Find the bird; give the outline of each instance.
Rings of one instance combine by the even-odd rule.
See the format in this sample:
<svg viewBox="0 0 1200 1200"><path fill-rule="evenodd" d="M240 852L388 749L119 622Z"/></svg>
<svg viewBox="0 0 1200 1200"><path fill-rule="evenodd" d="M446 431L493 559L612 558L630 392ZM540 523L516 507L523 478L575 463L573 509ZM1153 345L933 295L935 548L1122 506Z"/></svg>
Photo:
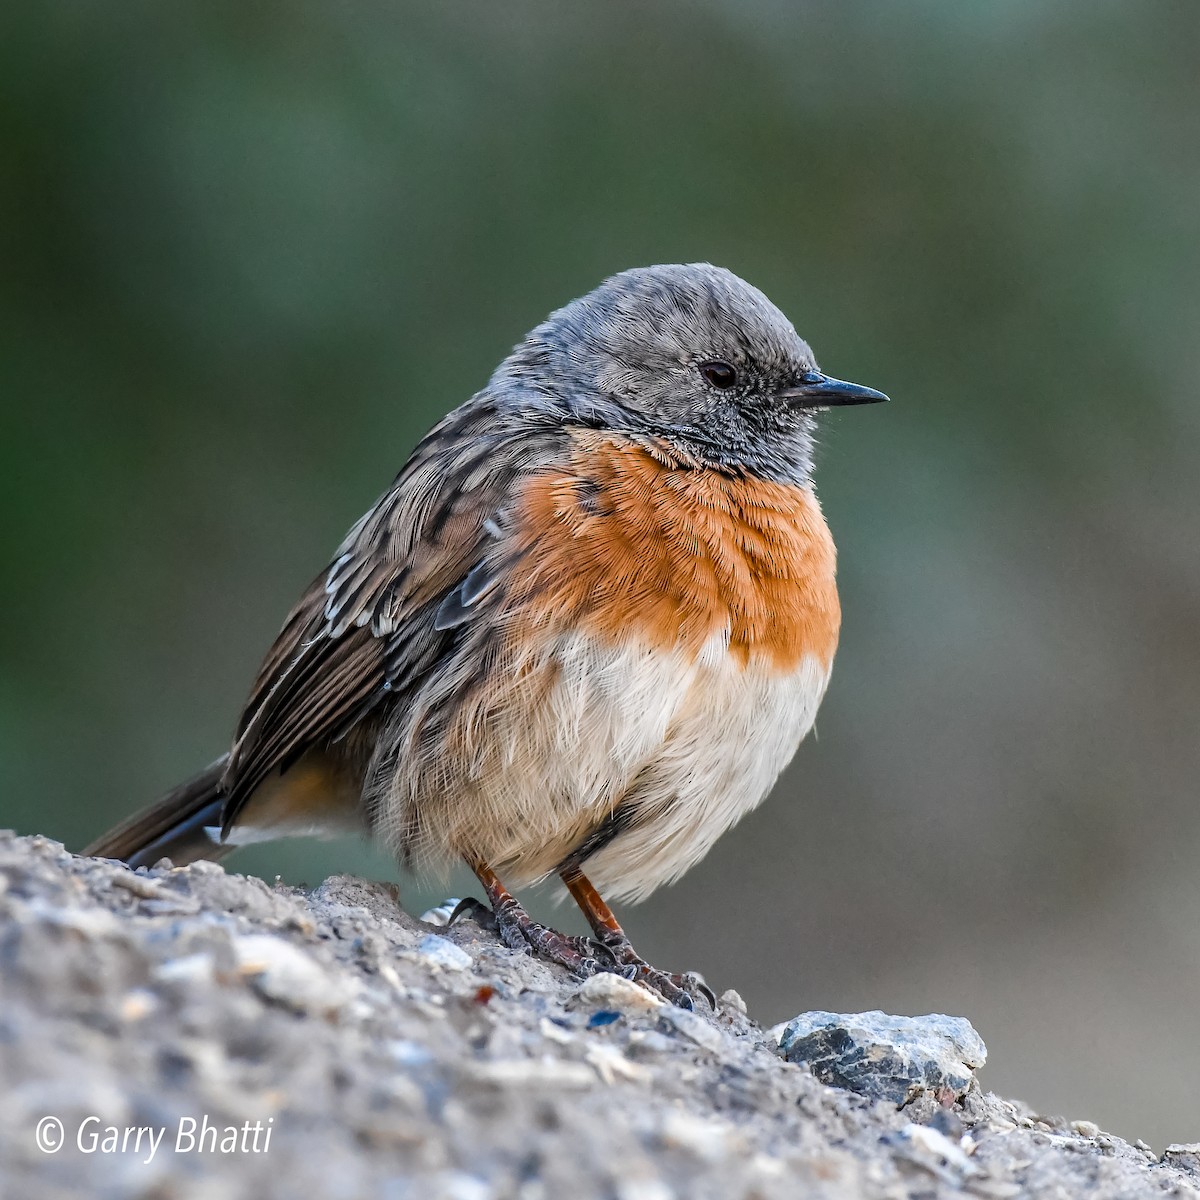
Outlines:
<svg viewBox="0 0 1200 1200"><path fill-rule="evenodd" d="M828 683L840 628L835 545L812 486L816 427L826 409L886 401L884 393L825 375L787 317L759 290L725 268L697 263L629 268L553 313L520 341L479 392L435 424L293 607L257 673L228 753L83 851L141 866L219 858L237 846L279 837L366 831L410 868L436 869L465 860L487 895L456 910L486 916L505 945L564 966L579 977L615 971L685 1008L713 995L697 974L660 971L638 955L605 898L638 902L694 865L732 825L762 802L812 726ZM532 918L512 892L556 877L580 906L593 936L566 935Z"/></svg>

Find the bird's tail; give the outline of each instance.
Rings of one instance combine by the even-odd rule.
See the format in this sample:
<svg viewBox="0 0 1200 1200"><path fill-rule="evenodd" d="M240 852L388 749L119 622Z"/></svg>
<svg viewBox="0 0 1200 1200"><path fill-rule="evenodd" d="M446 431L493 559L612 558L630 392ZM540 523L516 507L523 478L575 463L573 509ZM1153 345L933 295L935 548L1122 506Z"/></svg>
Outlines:
<svg viewBox="0 0 1200 1200"><path fill-rule="evenodd" d="M208 831L220 827L224 795L221 784L228 759L225 755L192 779L180 785L153 804L129 817L85 848L83 855L120 859L133 867L152 865L165 856L178 866L202 859L217 860L235 847L215 841Z"/></svg>

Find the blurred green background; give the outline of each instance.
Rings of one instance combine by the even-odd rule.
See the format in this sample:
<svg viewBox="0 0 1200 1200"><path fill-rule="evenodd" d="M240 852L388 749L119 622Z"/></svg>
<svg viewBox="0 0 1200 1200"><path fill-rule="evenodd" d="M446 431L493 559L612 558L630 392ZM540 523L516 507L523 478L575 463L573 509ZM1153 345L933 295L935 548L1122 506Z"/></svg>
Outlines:
<svg viewBox="0 0 1200 1200"><path fill-rule="evenodd" d="M818 729L770 799L680 884L622 915L646 956L739 989L764 1024L813 1008L965 1013L990 1044L989 1087L1156 1144L1200 1138L1200 803L1200 403L1200 9L1193 3L880 2L540 3L54 3L0 12L0 344L5 617L0 626L0 821L74 846L222 752L253 671L291 602L434 419L482 385L495 363L546 312L630 264L707 259L741 272L786 310L830 372L888 390L894 404L828 418L818 482L841 552L844 642ZM312 883L334 870L397 878L392 863L352 842L259 847L230 866ZM469 884L401 884L412 908Z"/></svg>

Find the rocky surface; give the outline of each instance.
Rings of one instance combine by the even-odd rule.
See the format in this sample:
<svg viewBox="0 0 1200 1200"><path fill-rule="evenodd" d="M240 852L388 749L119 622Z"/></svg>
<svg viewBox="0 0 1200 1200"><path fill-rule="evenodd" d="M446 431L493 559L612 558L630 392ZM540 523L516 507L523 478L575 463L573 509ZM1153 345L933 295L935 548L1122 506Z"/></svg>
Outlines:
<svg viewBox="0 0 1200 1200"><path fill-rule="evenodd" d="M336 876L309 894L229 874L212 864L134 873L112 862L76 858L48 840L5 835L0 850L0 1195L19 1197L384 1197L388 1200L640 1200L829 1197L1200 1197L1198 1147L1176 1147L1162 1157L1080 1123L1044 1117L971 1086L957 1104L926 1091L904 1107L821 1084L809 1068L784 1061L773 1038L748 1019L735 993L725 993L715 1014L686 1013L611 975L580 983L558 970L509 951L471 921L441 930L401 912L387 887Z"/></svg>

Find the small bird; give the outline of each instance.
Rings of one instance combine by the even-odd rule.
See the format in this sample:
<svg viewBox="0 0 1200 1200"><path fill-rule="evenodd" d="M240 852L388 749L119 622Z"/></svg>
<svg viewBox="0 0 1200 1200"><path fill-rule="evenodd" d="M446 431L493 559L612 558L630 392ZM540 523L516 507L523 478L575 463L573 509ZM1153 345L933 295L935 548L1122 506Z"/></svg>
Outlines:
<svg viewBox="0 0 1200 1200"><path fill-rule="evenodd" d="M812 725L828 682L840 627L834 544L812 487L814 432L820 410L887 400L879 391L827 377L787 318L758 290L724 268L694 263L628 269L553 314L518 343L484 388L436 425L293 608L258 672L228 754L84 851L141 865L217 858L239 845L280 837L367 830L408 866L442 866L462 858L479 878L503 943L565 966L579 976L614 970L686 1008L708 991L697 976L658 971L638 955L600 893L636 902L696 864L722 833L762 801ZM595 936L568 936L533 920L509 891L556 875L579 904Z"/></svg>

